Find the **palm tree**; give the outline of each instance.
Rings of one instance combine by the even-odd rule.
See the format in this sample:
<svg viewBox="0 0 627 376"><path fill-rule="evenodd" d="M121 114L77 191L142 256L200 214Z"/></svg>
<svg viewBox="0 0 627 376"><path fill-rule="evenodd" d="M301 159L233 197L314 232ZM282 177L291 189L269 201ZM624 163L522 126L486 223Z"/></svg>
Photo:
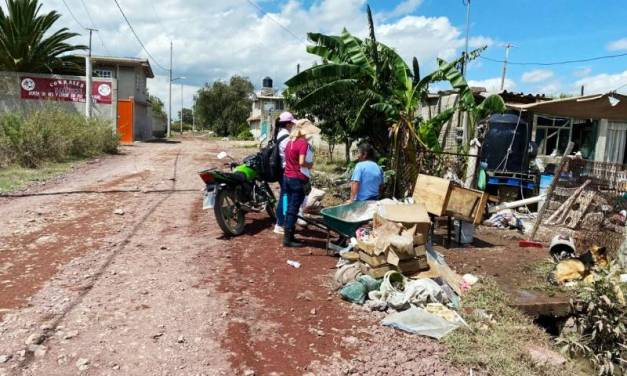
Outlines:
<svg viewBox="0 0 627 376"><path fill-rule="evenodd" d="M395 185L399 179L395 179L394 194L404 195L411 191L418 171L417 159L422 157L422 151L441 151L438 139L442 126L451 119L457 109L470 113L471 134L474 134L474 125L489 112L504 112L504 104L499 96L490 97L480 104L476 103L472 91L456 67L464 57L450 63L438 58L438 68L430 74L421 78L418 60L414 57L411 70L396 51L376 40L370 6L367 10L370 29L369 39L361 40L345 30L338 37L312 33L307 35L314 44L306 50L323 58L323 64L314 66L296 75L285 83L292 92L308 87L313 89L295 104L296 108L306 108L335 95L357 96L364 99L354 115L352 125L355 131L363 130L363 135L374 134L384 138L379 140L380 146L387 151L391 161L391 169L396 171L396 176L402 176L401 184ZM457 108L451 108L429 119L423 119L417 116L418 109L428 92L429 85L438 81L448 81L459 93L460 99ZM363 120L374 113L385 116L381 124ZM467 59L476 58L484 49L479 49L470 53Z"/></svg>
<svg viewBox="0 0 627 376"><path fill-rule="evenodd" d="M42 15L41 10L42 5L36 0L6 0L7 14L0 7L0 70L40 73L62 73L79 69L75 58L69 53L87 49L82 45L72 45L66 41L79 35L64 28L52 31L53 26L60 17L60 13L53 11Z"/></svg>

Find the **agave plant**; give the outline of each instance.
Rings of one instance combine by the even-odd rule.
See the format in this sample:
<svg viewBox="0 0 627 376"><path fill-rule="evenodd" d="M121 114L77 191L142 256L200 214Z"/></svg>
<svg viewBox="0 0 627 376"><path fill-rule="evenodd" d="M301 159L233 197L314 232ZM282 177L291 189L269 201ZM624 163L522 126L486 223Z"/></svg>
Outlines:
<svg viewBox="0 0 627 376"><path fill-rule="evenodd" d="M416 161L421 151L440 151L439 136L442 126L449 121L458 108L469 112L472 126L487 113L504 110L503 100L497 96L488 98L480 104L476 103L473 93L456 67L464 57L452 62L438 61L438 68L430 74L421 78L418 60L414 57L411 69L395 50L376 40L371 11L369 6L367 10L370 29L369 38L359 39L344 29L339 36L309 33L308 37L314 44L307 47L307 51L320 57L323 63L303 71L286 82L289 91L296 91L308 87L312 89L295 104L296 109L310 107L332 96L343 95L364 98L355 112L352 122L353 131L360 132L365 136L385 138L379 142L391 157L391 168L398 172L402 171L403 183L393 189L395 194L405 194L413 188L412 184L418 172ZM459 92L460 100L457 108L451 108L429 119L422 119L416 115L422 100L426 97L430 84L444 80L450 82L451 86ZM372 122L372 114L384 117L383 123ZM466 59L473 59L484 50L480 49L470 53Z"/></svg>
<svg viewBox="0 0 627 376"><path fill-rule="evenodd" d="M0 70L42 73L60 73L74 70L78 67L75 62L75 58L69 55L70 53L86 49L83 45L72 45L66 41L79 35L70 31L65 27L52 32L54 24L60 19L60 14L54 11L47 13L40 12L42 5L36 0L6 0L7 13L0 7Z"/></svg>

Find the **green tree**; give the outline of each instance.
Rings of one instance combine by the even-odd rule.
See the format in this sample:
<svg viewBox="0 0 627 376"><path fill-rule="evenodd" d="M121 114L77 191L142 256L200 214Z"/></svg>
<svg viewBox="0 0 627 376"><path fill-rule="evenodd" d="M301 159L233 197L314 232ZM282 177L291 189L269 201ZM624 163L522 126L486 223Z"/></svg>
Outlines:
<svg viewBox="0 0 627 376"><path fill-rule="evenodd" d="M150 95L149 94L148 101L151 107L152 112L157 116L163 119L167 118L167 115L164 108L164 104L162 100L156 96Z"/></svg>
<svg viewBox="0 0 627 376"><path fill-rule="evenodd" d="M471 115L472 124L477 124L475 117L490 112L485 110L502 110L501 105L491 109L479 108L467 83L456 67L464 57L450 63L438 58L438 69L421 78L418 60L414 57L411 70L395 50L377 41L371 11L368 6L368 19L370 27L370 37L362 40L349 33L345 28L339 37L309 32L308 37L315 44L307 47L307 51L322 58L323 64L314 66L296 75L286 82L290 91L295 92L310 87L310 92L295 103L295 109L306 108L323 103L331 96L354 95L362 101L354 115L351 122L352 129L356 134L374 139L374 144L380 152L385 151L391 162L391 167L403 181L397 186L395 178L394 194L404 195L411 191L418 171L417 160L425 150L438 152L441 148L438 139L442 126L449 121L457 109L468 111ZM427 94L429 85L438 81L448 81L460 94L459 106L443 112L430 119L423 119L417 115L418 107ZM468 59L476 58L483 48L469 54ZM498 103L498 99L491 98L486 104L491 105Z"/></svg>
<svg viewBox="0 0 627 376"><path fill-rule="evenodd" d="M196 110L196 118L200 126L213 131L220 136L238 136L247 126L246 121L250 114L252 102L251 97L254 92L254 86L247 78L235 75L228 82L220 81L215 81L211 85L207 84L198 91L195 110Z"/></svg>
<svg viewBox="0 0 627 376"><path fill-rule="evenodd" d="M61 28L55 31L53 27L61 15L55 11L44 13L40 12L42 5L36 0L6 0L6 13L0 6L0 70L40 73L65 73L80 70L77 58L68 54L87 49L82 45L69 44L68 40L79 35L70 31L66 28Z"/></svg>
<svg viewBox="0 0 627 376"><path fill-rule="evenodd" d="M306 117L317 120L318 125L321 129L322 138L327 142L329 148L329 152L332 158L336 144L344 143L345 147L345 158L347 162L350 160L350 147L354 140L359 137L358 133L353 131L352 124L352 119L359 110L360 101L356 95L331 95L311 104L307 106L301 106L298 110L294 111L298 118ZM299 90L285 91L286 102L290 108L294 107L303 97L308 95L314 88L305 87Z"/></svg>
<svg viewBox="0 0 627 376"><path fill-rule="evenodd" d="M192 109L188 108L183 108L183 123L186 124L193 124L193 113ZM181 116L181 111L178 111L178 118L180 122Z"/></svg>

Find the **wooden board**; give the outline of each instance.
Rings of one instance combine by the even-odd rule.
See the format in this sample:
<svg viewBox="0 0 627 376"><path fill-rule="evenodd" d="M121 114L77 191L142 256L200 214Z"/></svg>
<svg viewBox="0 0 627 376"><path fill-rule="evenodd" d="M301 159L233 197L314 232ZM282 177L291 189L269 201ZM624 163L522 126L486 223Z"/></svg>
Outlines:
<svg viewBox="0 0 627 376"><path fill-rule="evenodd" d="M415 202L424 204L428 212L437 216L441 216L445 214L450 194L450 189L451 183L449 180L427 175L420 174L417 178L413 194L413 198Z"/></svg>
<svg viewBox="0 0 627 376"><path fill-rule="evenodd" d="M377 267L388 264L386 255L382 255L376 256L374 255L370 255L360 250L359 255L359 259L367 264L372 267Z"/></svg>
<svg viewBox="0 0 627 376"><path fill-rule="evenodd" d="M390 249L387 253L387 263L397 266L403 261L406 260L412 259L416 256L414 252L413 251L409 253L404 253L398 252L392 249Z"/></svg>
<svg viewBox="0 0 627 376"><path fill-rule="evenodd" d="M398 264L398 269L404 274L413 274L425 270L429 269L429 267L426 256L421 256L410 260L401 261L399 265Z"/></svg>
<svg viewBox="0 0 627 376"><path fill-rule="evenodd" d="M480 191L468 189L457 186L450 186L450 195L446 209L446 214L453 217L475 224L480 224L482 220L485 209L489 196L487 193Z"/></svg>
<svg viewBox="0 0 627 376"><path fill-rule="evenodd" d="M389 264L385 264L381 266L375 268L366 266L365 269L362 269L365 273L377 279L382 278L387 272L392 271L399 271L404 274L409 275L414 274L421 271L428 270L429 266L426 256L421 256L410 260L402 261L398 267Z"/></svg>
<svg viewBox="0 0 627 376"><path fill-rule="evenodd" d="M579 204L577 210L571 209L564 220L564 222L569 228L573 229L577 228L583 217L587 211L596 193L593 191L585 191L576 201L576 203Z"/></svg>

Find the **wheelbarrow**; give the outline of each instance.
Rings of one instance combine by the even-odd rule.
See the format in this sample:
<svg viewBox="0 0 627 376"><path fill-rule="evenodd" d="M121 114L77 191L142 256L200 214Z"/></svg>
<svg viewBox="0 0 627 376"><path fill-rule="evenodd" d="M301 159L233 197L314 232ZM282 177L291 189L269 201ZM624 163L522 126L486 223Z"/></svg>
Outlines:
<svg viewBox="0 0 627 376"><path fill-rule="evenodd" d="M359 201L322 209L320 213L322 219L317 219L299 216L305 222L325 231L327 235L327 250L331 250L331 232L338 234L341 237L350 238L355 236L357 229L372 220L374 210L368 213L368 206L376 205L376 201ZM351 216L351 214L363 212L363 215L355 216Z"/></svg>

